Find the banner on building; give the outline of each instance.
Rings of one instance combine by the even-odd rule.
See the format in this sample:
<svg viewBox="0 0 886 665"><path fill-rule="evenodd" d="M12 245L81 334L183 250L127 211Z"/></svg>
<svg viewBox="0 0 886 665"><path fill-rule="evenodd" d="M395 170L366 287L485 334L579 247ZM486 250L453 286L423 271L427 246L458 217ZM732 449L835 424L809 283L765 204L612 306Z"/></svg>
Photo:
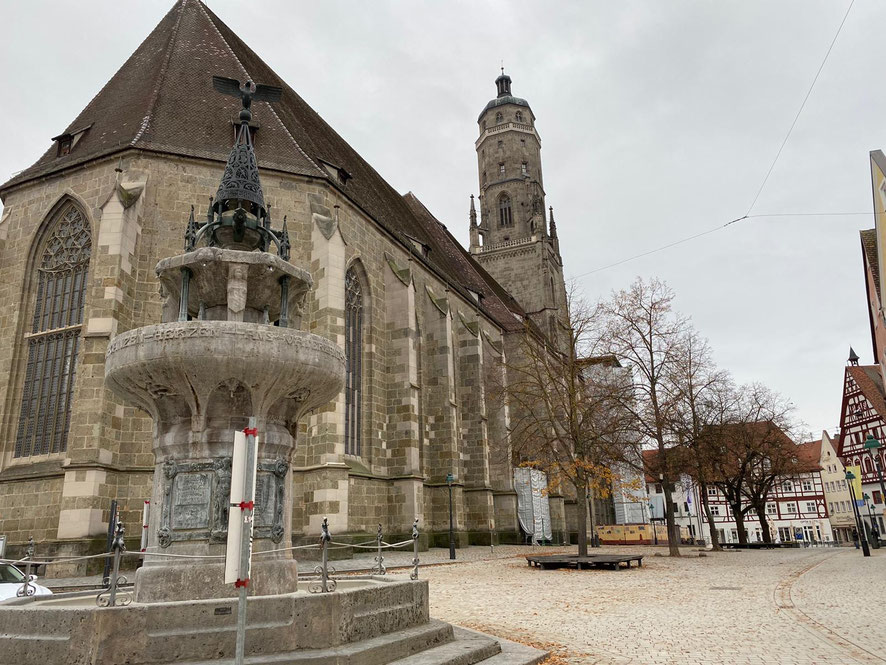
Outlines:
<svg viewBox="0 0 886 665"><path fill-rule="evenodd" d="M861 466L845 466L846 472L851 472L854 477L851 483L857 507L864 507L864 503L861 479Z"/></svg>
<svg viewBox="0 0 886 665"><path fill-rule="evenodd" d="M524 532L531 535L533 541L552 540L552 535L550 507L547 491L547 475L540 470L521 467L514 469L514 485L517 496L517 508L520 525Z"/></svg>

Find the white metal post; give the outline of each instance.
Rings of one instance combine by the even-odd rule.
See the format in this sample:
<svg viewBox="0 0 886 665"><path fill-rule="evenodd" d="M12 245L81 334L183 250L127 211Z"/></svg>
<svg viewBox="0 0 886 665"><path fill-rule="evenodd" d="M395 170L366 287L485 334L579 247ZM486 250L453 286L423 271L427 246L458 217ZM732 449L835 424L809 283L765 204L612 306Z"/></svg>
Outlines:
<svg viewBox="0 0 886 665"><path fill-rule="evenodd" d="M236 451L232 466L232 497L231 512L240 509L239 520L241 527L239 547L239 563L235 585L239 590L235 659L235 665L243 665L245 649L248 586L250 582L250 573L254 504L254 496L257 462L257 434L255 417L250 417L247 428L243 431L245 435L245 463L242 467L242 494L239 502L235 503L237 479L234 470L238 463ZM228 552L232 550L229 531ZM228 578L226 569L226 583Z"/></svg>

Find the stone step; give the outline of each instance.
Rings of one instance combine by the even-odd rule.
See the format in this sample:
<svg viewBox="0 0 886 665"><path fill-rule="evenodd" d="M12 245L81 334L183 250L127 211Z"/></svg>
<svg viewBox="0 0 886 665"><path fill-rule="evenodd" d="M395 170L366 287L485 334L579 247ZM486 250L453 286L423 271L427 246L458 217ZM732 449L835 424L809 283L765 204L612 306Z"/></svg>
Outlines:
<svg viewBox="0 0 886 665"><path fill-rule="evenodd" d="M481 633L456 628L453 635L454 639L448 642L391 662L390 665L475 665L501 653L501 648L497 639Z"/></svg>
<svg viewBox="0 0 886 665"><path fill-rule="evenodd" d="M290 652L246 657L244 665L383 665L441 645L453 641L453 629L450 624L432 619L427 623L364 640L330 648L320 649L307 649ZM164 665L233 665L233 659L214 659L216 660L178 661Z"/></svg>
<svg viewBox="0 0 886 665"><path fill-rule="evenodd" d="M545 659L549 654L548 652L508 640L496 637L501 649L500 653L483 660L480 665L535 665ZM455 627L454 633L457 640L460 633L473 633L489 637L488 635L460 627Z"/></svg>

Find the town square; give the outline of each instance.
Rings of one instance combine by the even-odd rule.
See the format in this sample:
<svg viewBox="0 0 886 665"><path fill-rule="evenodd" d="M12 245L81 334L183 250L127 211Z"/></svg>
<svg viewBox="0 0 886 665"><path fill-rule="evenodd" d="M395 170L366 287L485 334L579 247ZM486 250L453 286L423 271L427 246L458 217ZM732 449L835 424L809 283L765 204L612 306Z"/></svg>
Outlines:
<svg viewBox="0 0 886 665"><path fill-rule="evenodd" d="M5 4L8 136L0 165L0 665L321 665L571 665L579 663L886 663L886 477L886 313L879 266L886 260L886 90L876 84L875 31L885 9L866 0L831 3L552 3L305 3L180 0L126 6L100 0L71 5L41 1Z"/></svg>

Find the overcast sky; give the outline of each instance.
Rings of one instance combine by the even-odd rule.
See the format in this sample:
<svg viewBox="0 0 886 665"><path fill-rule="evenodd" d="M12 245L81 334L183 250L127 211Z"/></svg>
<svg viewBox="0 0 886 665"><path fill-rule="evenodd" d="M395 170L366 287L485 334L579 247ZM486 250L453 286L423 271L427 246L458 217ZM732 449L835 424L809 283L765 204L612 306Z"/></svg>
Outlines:
<svg viewBox="0 0 886 665"><path fill-rule="evenodd" d="M842 374L850 343L866 363L872 362L858 229L873 227L868 151L886 147L886 106L882 38L886 7L882 0L857 0L801 117L752 213L866 213L852 216L752 218L694 241L604 270L588 272L743 216L749 207L849 5L849 0L799 0L563 2L318 2L209 0L208 5L400 192L413 191L463 243L467 243L469 195L479 193L476 158L477 116L494 93L501 61L513 80L513 93L528 100L538 120L548 206L554 206L567 278L576 277L588 299L602 298L639 276L664 278L677 292L677 305L711 341L718 362L740 381L760 380L791 398L811 431L838 425ZM32 164L99 90L171 7L172 2L1 0L5 37L0 43L4 80L0 101L7 123L0 159L0 180Z"/></svg>

